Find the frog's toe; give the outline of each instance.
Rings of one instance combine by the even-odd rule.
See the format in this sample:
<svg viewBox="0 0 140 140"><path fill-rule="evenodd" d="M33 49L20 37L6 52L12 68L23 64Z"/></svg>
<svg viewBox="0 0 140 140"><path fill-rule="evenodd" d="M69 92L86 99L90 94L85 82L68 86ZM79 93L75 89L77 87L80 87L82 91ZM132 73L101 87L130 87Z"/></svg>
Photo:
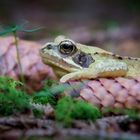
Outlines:
<svg viewBox="0 0 140 140"><path fill-rule="evenodd" d="M60 82L63 83L67 82L68 81L78 79L78 76L77 78L76 73L69 73L71 74L67 74L60 78Z"/></svg>

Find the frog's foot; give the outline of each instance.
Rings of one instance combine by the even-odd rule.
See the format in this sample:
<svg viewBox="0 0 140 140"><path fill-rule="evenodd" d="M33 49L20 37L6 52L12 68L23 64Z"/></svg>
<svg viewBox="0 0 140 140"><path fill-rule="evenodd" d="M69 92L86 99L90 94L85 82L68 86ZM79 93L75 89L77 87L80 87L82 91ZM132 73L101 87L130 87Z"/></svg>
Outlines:
<svg viewBox="0 0 140 140"><path fill-rule="evenodd" d="M63 76L60 80L61 83L64 83L71 80L76 80L81 79L81 74L78 72L72 72L74 73L70 73Z"/></svg>

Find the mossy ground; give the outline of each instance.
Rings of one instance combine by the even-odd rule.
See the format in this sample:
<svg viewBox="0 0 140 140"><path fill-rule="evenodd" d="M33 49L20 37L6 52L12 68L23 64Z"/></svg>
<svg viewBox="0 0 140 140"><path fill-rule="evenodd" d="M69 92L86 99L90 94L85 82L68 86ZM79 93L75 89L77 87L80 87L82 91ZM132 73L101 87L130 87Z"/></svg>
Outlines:
<svg viewBox="0 0 140 140"><path fill-rule="evenodd" d="M119 131L126 131L135 132L135 133L139 132L139 126L140 120L138 111L134 109L127 109L123 110L115 109L107 109L101 112L99 108L87 103L84 101L75 99L69 96L63 96L63 91L67 89L68 87L61 85L57 83L48 81L44 83L44 88L39 92L35 93L31 95L27 94L24 89L24 92L22 89L23 84L8 77L2 77L1 75L0 80L0 126L1 124L0 132L2 132L0 138L6 137L10 138L18 133L20 138L23 136L31 137L29 136L37 136L41 138L48 135L50 139L53 139L53 136L57 137L58 134L63 137L62 132L68 133L70 129L71 134L82 136L82 139L86 139L89 134L92 134L92 138L98 135L100 138L100 129L105 128L113 130L112 131L116 131L114 127L115 126L119 127ZM38 108L34 108L31 103L33 103L41 105L45 105L49 104L54 108L53 116L51 119L47 117L44 111ZM115 116L113 116L114 120L111 122L112 119L108 118L107 123L103 118L108 114L113 114L127 114L130 118L118 124L115 120ZM135 130L128 127L133 126L131 125L135 126ZM71 135L68 135L68 138L73 139ZM110 135L106 135L102 137L110 137ZM28 133L23 134L23 130ZM94 128L96 132L93 131L93 127ZM80 128L78 127L80 122ZM61 96L57 98L57 96ZM106 131L107 130L101 130Z"/></svg>
<svg viewBox="0 0 140 140"><path fill-rule="evenodd" d="M0 79L0 115L3 116L11 115L16 114L22 113L28 110L32 111L36 113L39 112L36 110L34 111L31 105L31 101L34 103L42 105L47 105L48 103L52 105L54 109L55 115L55 119L59 121L66 123L64 124L69 124L71 123L73 119L90 120L94 121L95 120L101 116L99 109L83 101L79 101L70 97L62 97L58 101L57 96L61 95L63 92L67 87L64 85L60 85L56 83L49 81L45 82L44 88L39 92L29 95L24 91L21 90L23 85L21 83L10 78L1 76ZM55 83L55 88L54 86Z"/></svg>
<svg viewBox="0 0 140 140"><path fill-rule="evenodd" d="M126 109L122 110L118 109L107 109L102 112L101 113L100 109L84 101L75 99L69 96L60 96L64 94L63 93L68 87L64 85L61 85L55 82L49 81L45 82L44 87L40 92L35 93L31 95L27 94L24 90L23 92L22 89L23 84L8 77L1 76L0 79L0 116L6 116L18 114L24 114L25 115L27 111L29 111L33 113L34 117L44 117L45 113L42 112L44 111L37 108L36 109L31 105L31 101L32 102L36 104L45 105L50 104L54 109L54 117L55 121L60 122L66 126L71 126L73 120L89 120L94 122L97 119L102 117L107 114L111 113L118 114L126 114L132 118L136 118L137 119L139 118L139 114L138 110L134 109Z"/></svg>

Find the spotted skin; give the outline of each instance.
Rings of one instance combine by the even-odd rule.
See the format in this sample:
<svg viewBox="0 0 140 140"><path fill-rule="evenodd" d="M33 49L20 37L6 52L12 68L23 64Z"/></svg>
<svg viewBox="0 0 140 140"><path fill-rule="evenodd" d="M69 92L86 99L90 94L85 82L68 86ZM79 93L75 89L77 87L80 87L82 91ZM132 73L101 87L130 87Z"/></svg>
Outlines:
<svg viewBox="0 0 140 140"><path fill-rule="evenodd" d="M88 102L101 108L107 107L128 108L140 108L140 58L124 57L117 55L99 48L93 46L89 46L78 43L74 43L74 41L65 38L60 36L55 39L55 41L49 44L53 47L48 49L47 44L40 50L40 54L44 63L51 65L57 74L59 69L60 82L69 84L72 89L68 92L66 90L66 94L70 95L79 99L82 99ZM73 44L73 47L77 48L68 56L60 53L59 49L61 42L63 45L65 41L67 45L68 43ZM79 88L79 84L83 84ZM62 46L61 45L61 49L63 49ZM63 50L63 54L65 51ZM60 73L61 70L61 75Z"/></svg>
<svg viewBox="0 0 140 140"><path fill-rule="evenodd" d="M97 47L84 45L79 43L75 43L73 40L67 39L61 36L60 36L56 38L54 42L49 43L49 47L48 48L48 43L44 45L40 51L40 54L44 63L52 65L52 67L55 67L54 70L57 74L58 73L58 69L59 67L59 71L64 71L60 73L63 75L58 75L62 78L60 78L60 82L64 83L71 80L90 79L95 79L100 77L104 78L127 77L135 77L140 76L140 58L124 57L109 52ZM50 47L51 44L51 49Z"/></svg>

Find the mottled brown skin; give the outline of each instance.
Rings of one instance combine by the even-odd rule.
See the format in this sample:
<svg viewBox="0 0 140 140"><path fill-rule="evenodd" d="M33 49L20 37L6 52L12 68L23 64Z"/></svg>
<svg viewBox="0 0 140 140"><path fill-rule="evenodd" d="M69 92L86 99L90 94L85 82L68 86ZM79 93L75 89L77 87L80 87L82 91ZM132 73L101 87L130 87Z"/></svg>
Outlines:
<svg viewBox="0 0 140 140"><path fill-rule="evenodd" d="M58 37L54 42L49 44L53 45L49 48L47 43L40 51L40 54L44 63L51 65L58 76L63 78L60 79L61 82L66 82L74 89L66 93L76 97L77 97L86 101L94 105L101 107L106 107L127 108L140 108L140 59L138 58L126 57L122 57L118 55L106 51L96 47L92 47L84 45L78 43L74 43L75 47L76 45L75 53L65 55L60 53L59 50L60 44L65 42L65 39L62 37ZM79 87L79 83L81 84L84 85ZM75 89L75 85L77 85L76 87ZM51 49L53 52L52 54Z"/></svg>
<svg viewBox="0 0 140 140"><path fill-rule="evenodd" d="M104 78L111 77L117 77L121 76L126 77L135 77L140 76L140 59L138 58L126 57L122 57L106 51L102 49L95 47L88 46L73 42L72 40L66 39L62 37L57 37L54 42L44 45L44 47L40 50L40 54L44 63L51 65L59 76L63 78L60 79L61 82L65 82L70 80L89 79L94 79L100 77L106 77Z"/></svg>

